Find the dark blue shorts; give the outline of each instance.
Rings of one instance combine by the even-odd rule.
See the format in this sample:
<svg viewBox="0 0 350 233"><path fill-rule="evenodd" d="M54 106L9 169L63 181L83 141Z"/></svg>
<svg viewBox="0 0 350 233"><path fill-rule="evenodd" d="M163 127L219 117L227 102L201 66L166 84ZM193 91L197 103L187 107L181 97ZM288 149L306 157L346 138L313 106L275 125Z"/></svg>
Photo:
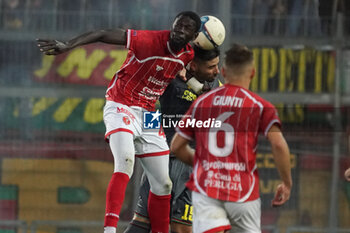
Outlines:
<svg viewBox="0 0 350 233"><path fill-rule="evenodd" d="M193 168L185 164L173 157L170 157L169 162L169 168L170 178L173 184L172 193L171 217L171 221L187 225L192 225L192 204L191 191L187 189L185 185L189 178ZM140 188L137 206L135 212L139 216L148 218L148 213L147 208L148 198L150 187L149 183L145 174L143 174Z"/></svg>

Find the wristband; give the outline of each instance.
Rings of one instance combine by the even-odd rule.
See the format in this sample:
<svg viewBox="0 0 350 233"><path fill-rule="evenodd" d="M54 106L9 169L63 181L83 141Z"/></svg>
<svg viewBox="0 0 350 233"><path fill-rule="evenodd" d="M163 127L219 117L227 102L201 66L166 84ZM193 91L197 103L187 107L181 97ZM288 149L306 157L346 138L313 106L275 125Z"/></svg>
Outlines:
<svg viewBox="0 0 350 233"><path fill-rule="evenodd" d="M189 78L187 82L186 82L189 87L198 94L201 92L204 85L204 84L199 82L195 77L191 77L190 80Z"/></svg>

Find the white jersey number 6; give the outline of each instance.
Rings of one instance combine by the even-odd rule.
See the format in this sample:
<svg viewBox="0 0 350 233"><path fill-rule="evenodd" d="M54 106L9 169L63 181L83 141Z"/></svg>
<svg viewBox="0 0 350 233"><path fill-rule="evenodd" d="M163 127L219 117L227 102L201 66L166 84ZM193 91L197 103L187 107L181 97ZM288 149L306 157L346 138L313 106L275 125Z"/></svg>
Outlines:
<svg viewBox="0 0 350 233"><path fill-rule="evenodd" d="M228 123L224 123L224 121L234 114L234 112L224 112L216 118L216 121L222 121L221 126L220 128L216 128L214 127L209 130L208 143L208 148L210 153L215 156L220 157L224 157L229 156L232 152L234 144L234 130L233 126ZM220 131L224 131L225 135L225 142L224 147L218 147L217 138L217 133Z"/></svg>

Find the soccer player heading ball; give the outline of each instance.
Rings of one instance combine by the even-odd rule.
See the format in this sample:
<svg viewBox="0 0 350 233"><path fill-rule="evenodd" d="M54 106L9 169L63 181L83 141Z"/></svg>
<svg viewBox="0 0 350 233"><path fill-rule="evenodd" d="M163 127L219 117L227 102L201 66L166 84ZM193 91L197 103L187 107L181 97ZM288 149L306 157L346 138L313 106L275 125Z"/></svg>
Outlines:
<svg viewBox="0 0 350 233"><path fill-rule="evenodd" d="M218 86L220 81L216 78L219 73L218 65L220 52L218 48L207 50L200 49L198 46L194 46L195 56L191 63L187 72L187 80L196 80L198 85L194 86L183 80L179 75L169 84L164 93L160 98L161 110L164 120L168 122L177 122L181 119L181 115L185 114L194 100L201 94L210 90L212 86ZM169 169L170 177L173 183L171 209L171 232L186 233L192 232L192 203L191 192L184 186L188 180L192 170L192 167L179 161L173 154L170 154ZM140 187L138 202L136 207L134 216L128 227L124 233L150 233L149 215L147 208L150 187L147 178L143 175ZM163 125L168 144L170 145L171 140L175 133L175 126L164 123Z"/></svg>
<svg viewBox="0 0 350 233"><path fill-rule="evenodd" d="M273 207L282 205L289 199L292 184L289 149L280 129L281 124L274 106L248 89L255 72L253 54L247 47L239 45L234 45L227 51L221 74L225 77L225 84L199 97L190 107L183 119L184 122L202 122L213 118L221 122L220 126L208 128L200 127L191 127L184 124L183 127L178 126L177 131L172 141L171 150L182 161L193 166L193 172L187 185L192 191L193 217L193 232L228 232L232 227L232 232L261 232L260 225L261 208L259 194L259 181L256 162L256 152L258 133L264 134L271 144L273 156L282 181L278 186L272 203ZM190 140L196 140L196 151L191 150L188 145Z"/></svg>
<svg viewBox="0 0 350 233"><path fill-rule="evenodd" d="M127 184L133 172L135 154L139 157L150 184L150 190L148 206L152 232L165 233L169 231L170 194L172 186L168 171L169 149L164 134L152 131L143 131L142 126L142 111L154 111L156 102L169 83L192 59L194 55L192 47L188 43L196 38L201 24L199 16L193 12L187 11L178 14L175 18L171 30L159 31L134 30L130 29L126 31L121 29L109 30L100 30L86 33L67 41L37 39L38 46L45 55L57 55L79 46L96 42L101 42L126 46L129 50L128 56L120 69L115 75L111 81L106 92L106 104L104 108L104 120L106 128L105 137L109 144L114 157L114 171L107 190L105 221L105 233L115 233L124 197Z"/></svg>

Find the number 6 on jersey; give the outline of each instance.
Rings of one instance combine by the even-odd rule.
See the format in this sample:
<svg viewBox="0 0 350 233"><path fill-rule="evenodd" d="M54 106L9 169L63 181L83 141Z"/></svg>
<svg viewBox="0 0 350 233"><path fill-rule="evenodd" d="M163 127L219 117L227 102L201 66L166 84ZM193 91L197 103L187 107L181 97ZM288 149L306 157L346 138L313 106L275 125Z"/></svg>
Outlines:
<svg viewBox="0 0 350 233"><path fill-rule="evenodd" d="M222 123L220 128L218 128L214 127L209 130L208 141L208 148L210 153L215 156L220 157L224 157L228 156L232 153L234 145L234 130L233 126L228 123L224 123L224 121L234 114L234 112L224 112L216 118L217 121L221 121ZM217 139L217 135L219 131L224 131L225 135L224 147L219 147L218 144Z"/></svg>

